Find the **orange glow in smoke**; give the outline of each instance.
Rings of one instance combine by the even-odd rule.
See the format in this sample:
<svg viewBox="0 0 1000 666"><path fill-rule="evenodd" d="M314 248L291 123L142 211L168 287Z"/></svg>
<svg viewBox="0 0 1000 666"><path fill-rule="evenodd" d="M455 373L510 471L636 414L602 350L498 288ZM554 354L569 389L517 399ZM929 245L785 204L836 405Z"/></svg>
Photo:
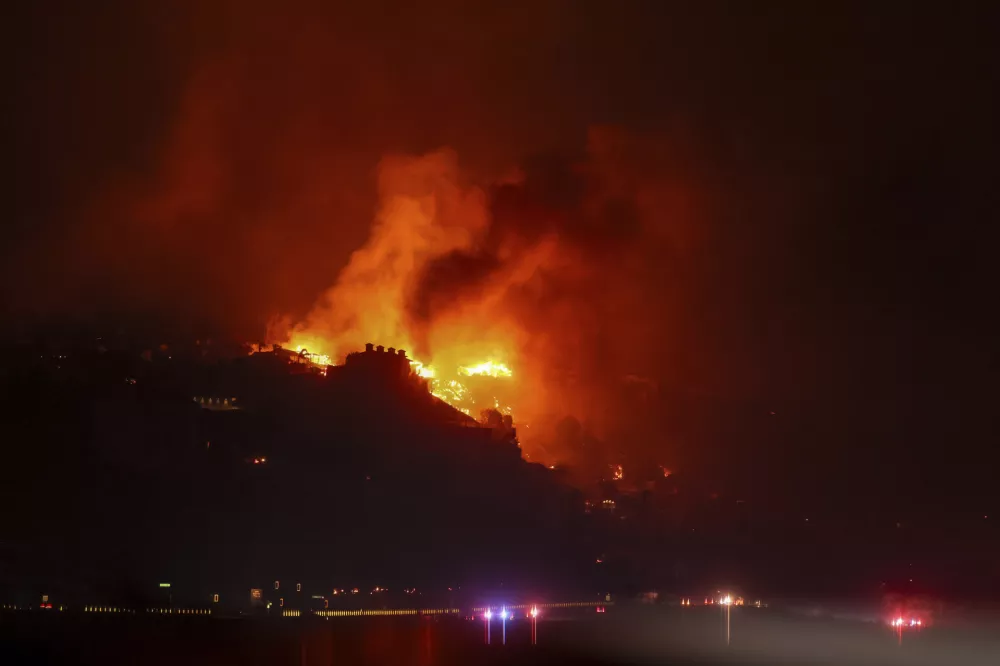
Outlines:
<svg viewBox="0 0 1000 666"><path fill-rule="evenodd" d="M517 376L514 370L527 335L518 319L502 307L506 291L531 279L541 264L548 262L555 246L546 240L524 249L471 297L450 296L458 277L433 284L428 312L414 313L426 271L454 253L475 251L489 229L488 201L480 188L462 186L456 156L448 150L419 157L386 158L379 167L378 182L380 205L366 243L352 254L351 259L303 320L279 319L270 324L266 343L254 351L270 351L275 344L320 367L343 362L347 354L364 349L366 342L406 350L414 374L427 380L430 393L476 419L484 409L493 408L508 414L517 409L512 403ZM436 292L450 294L435 300Z"/></svg>

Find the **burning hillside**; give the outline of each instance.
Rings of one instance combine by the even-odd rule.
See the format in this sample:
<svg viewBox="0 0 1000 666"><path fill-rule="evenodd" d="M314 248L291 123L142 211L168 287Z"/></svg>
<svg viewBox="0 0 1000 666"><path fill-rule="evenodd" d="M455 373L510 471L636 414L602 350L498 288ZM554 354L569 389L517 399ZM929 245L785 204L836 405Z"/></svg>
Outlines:
<svg viewBox="0 0 1000 666"><path fill-rule="evenodd" d="M494 409L504 414L512 414L512 407L507 403L501 401L497 394L506 392L503 385L491 382L490 380L509 380L513 375L513 371L505 364L491 361L449 369L443 371L413 358L408 361L413 373L426 380L431 394L470 416L477 416L483 409ZM327 366L335 364L330 355L310 352L305 346L293 344L289 349L289 353L293 353L305 362L315 365L325 373ZM251 344L251 355L260 351L273 351L276 346L268 344L263 345Z"/></svg>
<svg viewBox="0 0 1000 666"><path fill-rule="evenodd" d="M301 352L318 365L342 363L346 355L372 340L407 351L416 373L426 378L432 393L476 419L487 408L515 416L528 458L567 460L592 434L623 440L632 405L622 380L661 361L662 346L653 330L641 325L652 309L663 308L662 302L651 302L634 286L657 276L647 268L649 256L667 240L650 236L644 219L677 209L677 201L661 194L642 195L647 175L622 166L623 153L641 152L646 148L613 131L592 131L587 154L576 163L564 161L528 163L524 170L500 180L473 181L460 167L455 152L443 150L420 156L383 157L377 172L377 206L367 240L357 249L307 313L275 316L268 325L267 342ZM559 422L572 414L584 426L579 437L568 439ZM546 449L554 443L563 453L555 454Z"/></svg>

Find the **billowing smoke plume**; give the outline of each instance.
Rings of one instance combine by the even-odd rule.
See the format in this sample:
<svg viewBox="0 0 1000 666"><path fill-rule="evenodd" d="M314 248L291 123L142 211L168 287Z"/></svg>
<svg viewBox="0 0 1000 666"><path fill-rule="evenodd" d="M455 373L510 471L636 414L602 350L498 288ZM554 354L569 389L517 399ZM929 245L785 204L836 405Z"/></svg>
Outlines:
<svg viewBox="0 0 1000 666"><path fill-rule="evenodd" d="M378 208L368 241L354 253L334 284L300 323L285 319L271 329L271 339L339 359L370 341L409 350L413 357L439 368L459 367L490 358L514 368L512 397L516 421L552 431L534 438L539 442L552 438L558 420L572 416L603 436L612 436L617 425L637 418L637 411L621 402L635 397L635 385L655 391L656 381L634 381L659 368L667 339L663 328L651 325L672 308L669 274L654 267L682 267L684 244L694 242L693 191L685 179L662 172L665 160L643 162L642 143L612 128L594 128L580 159L538 159L521 166L516 179L476 183L463 174L459 156L447 149L417 157L386 157L378 166ZM534 433L522 430L530 452Z"/></svg>
<svg viewBox="0 0 1000 666"><path fill-rule="evenodd" d="M487 228L485 201L482 191L460 187L457 159L454 153L446 150L420 157L392 157L382 160L378 170L379 209L367 242L353 254L332 288L327 291L305 321L294 326L291 334L297 343L310 349L321 349L340 359L370 340L384 341L400 348L415 349L415 340L407 321L406 308L414 279L429 263L446 254L473 247ZM271 334L281 337L280 330Z"/></svg>

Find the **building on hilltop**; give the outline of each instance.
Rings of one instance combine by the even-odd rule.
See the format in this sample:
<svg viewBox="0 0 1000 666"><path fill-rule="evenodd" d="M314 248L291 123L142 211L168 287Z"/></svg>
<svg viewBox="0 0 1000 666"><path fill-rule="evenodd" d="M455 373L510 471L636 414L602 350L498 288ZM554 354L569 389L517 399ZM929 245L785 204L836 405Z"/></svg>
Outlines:
<svg viewBox="0 0 1000 666"><path fill-rule="evenodd" d="M332 365L327 367L326 375L333 387L356 388L362 386L370 386L388 399L392 398L394 393L412 398L410 406L428 421L443 424L468 428L484 428L483 424L430 393L427 380L416 373L405 350L367 343L363 352L353 352L348 354L343 365Z"/></svg>
<svg viewBox="0 0 1000 666"><path fill-rule="evenodd" d="M353 352L348 354L343 365L332 365L327 367L327 376L333 378L339 374L348 377L357 377L361 375L393 381L406 380L414 374L405 351L401 349L397 350L391 347L387 349L381 345L376 346L371 343L367 343L364 352Z"/></svg>

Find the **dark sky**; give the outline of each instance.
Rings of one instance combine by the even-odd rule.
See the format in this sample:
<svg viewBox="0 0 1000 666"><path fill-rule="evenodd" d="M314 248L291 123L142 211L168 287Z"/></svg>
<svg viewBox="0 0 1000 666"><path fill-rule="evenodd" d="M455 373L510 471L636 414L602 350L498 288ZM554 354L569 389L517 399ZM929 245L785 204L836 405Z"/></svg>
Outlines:
<svg viewBox="0 0 1000 666"><path fill-rule="evenodd" d="M609 311L629 293L638 294L649 317L627 319L635 344L649 345L649 374L662 384L667 423L678 439L739 438L739 424L719 423L719 404L785 418L781 445L756 431L733 460L759 466L782 456L801 467L864 468L898 476L885 485L898 493L930 474L982 504L997 455L996 192L995 23L985 3L665 2L400 3L112 2L23 3L8 23L8 95L13 107L13 189L2 253L5 309L16 334L51 318L155 317L181 329L254 340L274 313L304 314L367 235L375 203L375 168L385 154L451 147L472 180L491 181L520 166L546 199L559 183L542 164L575 164L586 154L590 128L609 127L626 139L613 169L645 195L662 193L672 216L652 245L645 231L632 239L637 252L604 252L619 227L571 236L608 276L615 261L630 262L634 282L594 299Z"/></svg>

